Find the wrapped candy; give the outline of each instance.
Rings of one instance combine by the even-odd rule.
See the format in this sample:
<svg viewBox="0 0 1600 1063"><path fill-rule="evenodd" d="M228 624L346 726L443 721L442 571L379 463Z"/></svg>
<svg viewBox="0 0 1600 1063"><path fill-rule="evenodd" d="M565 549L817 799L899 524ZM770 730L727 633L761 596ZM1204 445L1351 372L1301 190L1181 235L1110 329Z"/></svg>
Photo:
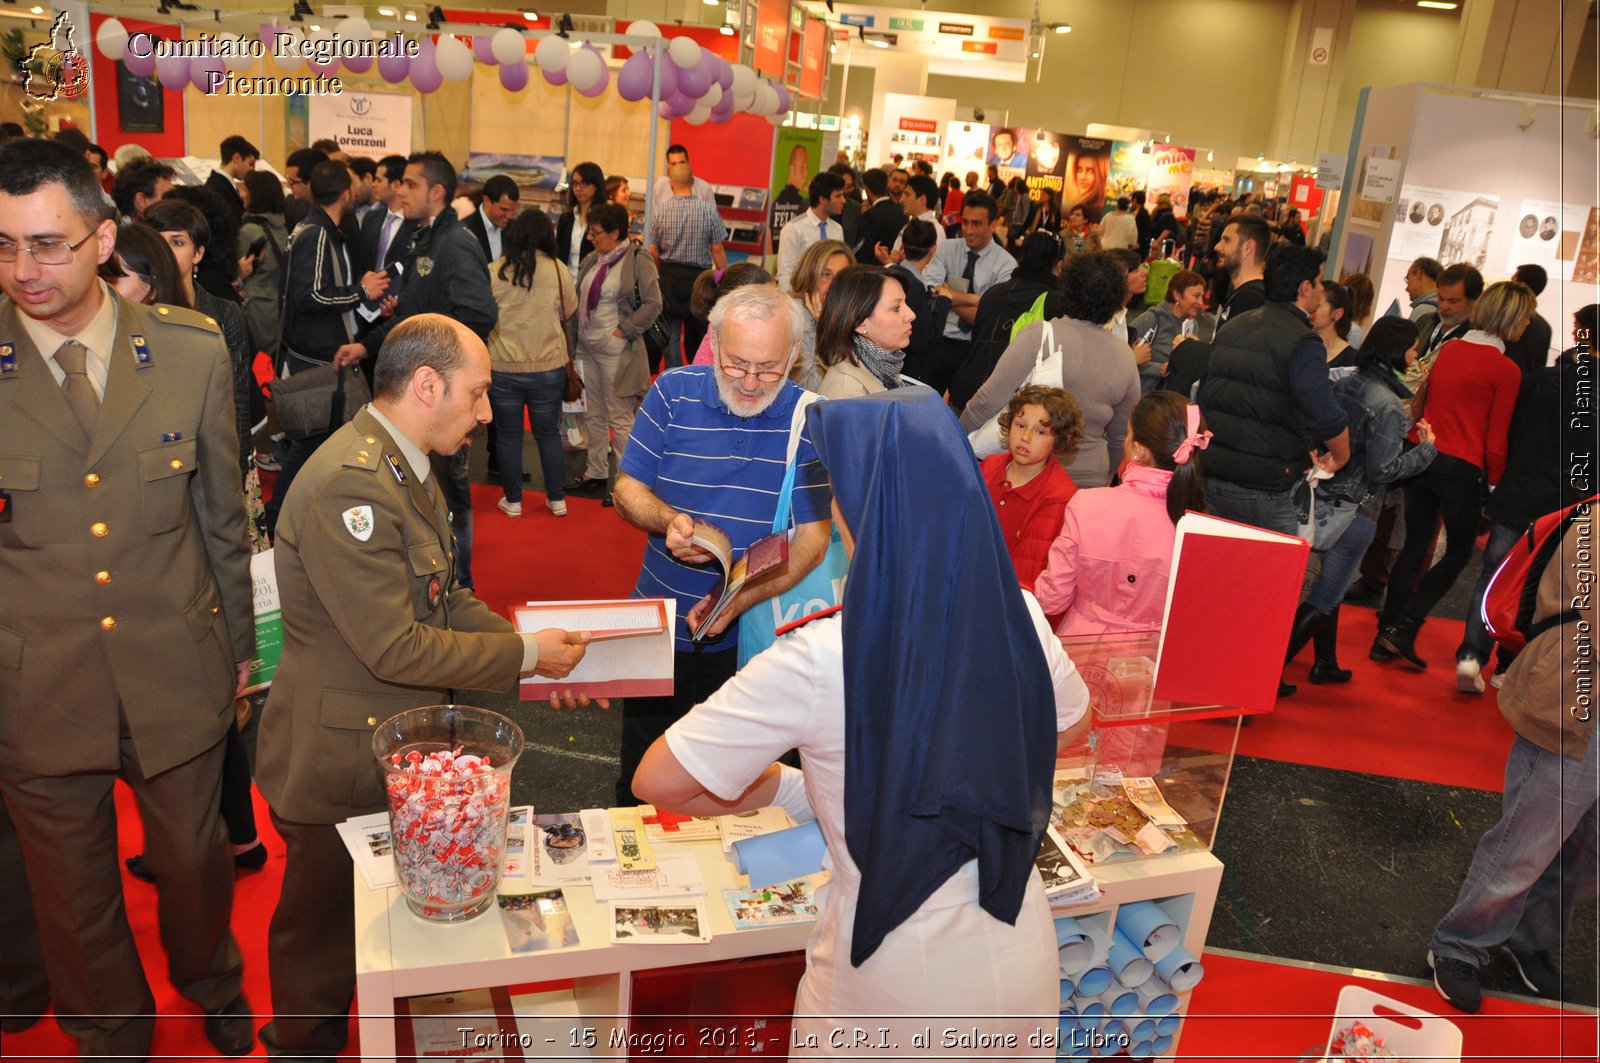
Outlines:
<svg viewBox="0 0 1600 1063"><path fill-rule="evenodd" d="M1385 1046L1383 1039L1359 1020L1355 1020L1337 1032L1329 1046L1328 1056L1329 1060L1401 1060L1399 1056Z"/></svg>
<svg viewBox="0 0 1600 1063"><path fill-rule="evenodd" d="M397 880L411 908L425 918L449 921L476 914L488 906L496 889L503 858L510 801L510 773L497 770L488 757L463 753L460 747L424 752L392 753L385 767Z"/></svg>

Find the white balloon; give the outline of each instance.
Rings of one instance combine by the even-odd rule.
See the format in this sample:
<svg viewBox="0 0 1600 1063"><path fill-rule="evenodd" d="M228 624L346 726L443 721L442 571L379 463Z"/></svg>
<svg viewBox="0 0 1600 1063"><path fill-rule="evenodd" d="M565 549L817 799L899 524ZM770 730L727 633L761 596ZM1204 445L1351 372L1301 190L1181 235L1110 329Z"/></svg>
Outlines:
<svg viewBox="0 0 1600 1063"><path fill-rule="evenodd" d="M241 34L227 34L222 37L227 43L222 55L222 61L227 69L236 73L252 70L256 61L248 51L245 37Z"/></svg>
<svg viewBox="0 0 1600 1063"><path fill-rule="evenodd" d="M437 69L446 81L457 82L465 81L471 77L474 64L474 59L469 48L460 40L447 34L441 36L437 43L435 57Z"/></svg>
<svg viewBox="0 0 1600 1063"><path fill-rule="evenodd" d="M701 48L699 44L687 36L681 36L671 39L668 46L668 51L674 63L681 68L691 68L698 67L702 60Z"/></svg>
<svg viewBox="0 0 1600 1063"><path fill-rule="evenodd" d="M736 100L753 95L757 84L757 78L753 68L743 64L734 64L732 68L733 72L732 90Z"/></svg>
<svg viewBox="0 0 1600 1063"><path fill-rule="evenodd" d="M96 34L95 42L102 56L113 61L120 61L125 53L129 34L121 21L113 17L105 20Z"/></svg>
<svg viewBox="0 0 1600 1063"><path fill-rule="evenodd" d="M550 35L540 39L535 50L535 63L542 71L553 74L565 71L573 53L567 41L556 35Z"/></svg>
<svg viewBox="0 0 1600 1063"><path fill-rule="evenodd" d="M786 118L786 114L773 114L766 117L770 123L776 127L781 127L785 122Z"/></svg>
<svg viewBox="0 0 1600 1063"><path fill-rule="evenodd" d="M685 116L685 121L692 125L700 125L710 119L711 109L702 103L696 106L689 114Z"/></svg>
<svg viewBox="0 0 1600 1063"><path fill-rule="evenodd" d="M509 65L525 60L525 42L522 34L513 29L507 27L496 31L491 39L491 51L499 63Z"/></svg>
<svg viewBox="0 0 1600 1063"><path fill-rule="evenodd" d="M305 39L301 31L297 28L291 27L286 30L278 29L276 40L266 42L267 51L273 62L281 71L290 72L297 70L305 63L302 52ZM281 45L281 53L275 45Z"/></svg>
<svg viewBox="0 0 1600 1063"><path fill-rule="evenodd" d="M734 93L734 104L737 111L749 112L753 111L757 93L753 86L748 93L741 94L736 90Z"/></svg>
<svg viewBox="0 0 1600 1063"><path fill-rule="evenodd" d="M755 113L766 116L772 116L777 114L781 102L776 90L770 82L762 81L758 88L755 104L753 109Z"/></svg>
<svg viewBox="0 0 1600 1063"><path fill-rule="evenodd" d="M371 40L373 36L373 30L369 21L362 17L352 17L336 20L335 25L335 35L345 40L356 41L364 41Z"/></svg>
<svg viewBox="0 0 1600 1063"><path fill-rule="evenodd" d="M630 23L625 32L625 36L648 37L661 37L662 33L659 27L653 22L646 20L637 20Z"/></svg>
<svg viewBox="0 0 1600 1063"><path fill-rule="evenodd" d="M605 64L599 54L586 48L580 48L571 53L566 69L569 83L577 90L590 90L605 74Z"/></svg>
<svg viewBox="0 0 1600 1063"><path fill-rule="evenodd" d="M714 107L722 100L723 92L720 85L714 82L709 88L705 95L700 98L699 102L710 108Z"/></svg>

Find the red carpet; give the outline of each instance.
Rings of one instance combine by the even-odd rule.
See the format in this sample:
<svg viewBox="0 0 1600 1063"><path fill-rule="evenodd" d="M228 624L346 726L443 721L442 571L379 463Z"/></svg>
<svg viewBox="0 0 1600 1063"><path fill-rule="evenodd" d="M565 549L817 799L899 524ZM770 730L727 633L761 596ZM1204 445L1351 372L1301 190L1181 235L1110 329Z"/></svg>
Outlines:
<svg viewBox="0 0 1600 1063"><path fill-rule="evenodd" d="M1472 1016L1453 1011L1431 987L1371 979L1277 963L1208 953L1204 958L1205 976L1193 993L1190 1013L1181 1030L1179 1060L1295 1060L1313 1050L1320 1061L1341 987L1357 983L1385 996L1450 1020L1464 1033L1461 1059L1482 1063L1528 1063L1533 1060L1595 1060L1597 1052L1597 1019L1592 1013L1568 1012L1518 1001L1486 997L1481 1011Z"/></svg>
<svg viewBox="0 0 1600 1063"><path fill-rule="evenodd" d="M1341 613L1339 663L1355 673L1350 684L1314 686L1305 681L1313 654L1309 645L1288 669L1285 677L1299 688L1294 696L1279 699L1274 712L1257 716L1240 733L1237 751L1241 755L1497 792L1502 789L1505 759L1514 734L1498 711L1492 686L1482 695L1461 694L1455 687L1454 663L1464 624L1459 621L1432 619L1422 629L1416 647L1430 668L1420 673L1403 663L1378 664L1367 657L1377 627L1373 610L1346 606ZM1184 739L1206 744L1196 733L1221 732L1220 724L1197 724L1186 727Z"/></svg>

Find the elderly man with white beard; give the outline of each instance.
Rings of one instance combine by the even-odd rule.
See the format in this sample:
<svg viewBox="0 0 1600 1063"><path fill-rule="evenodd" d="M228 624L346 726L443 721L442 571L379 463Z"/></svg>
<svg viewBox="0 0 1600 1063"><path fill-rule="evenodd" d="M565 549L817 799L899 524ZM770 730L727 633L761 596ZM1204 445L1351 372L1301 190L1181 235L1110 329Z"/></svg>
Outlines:
<svg viewBox="0 0 1600 1063"><path fill-rule="evenodd" d="M733 623L746 609L795 585L823 558L831 533L831 493L826 475L795 408L806 393L789 379L805 325L799 304L772 286L751 285L737 289L716 302L710 320L714 364L685 366L662 372L641 404L614 488L615 505L624 518L649 534L634 596L676 598L674 695L627 699L624 706L617 802L633 805L632 777L644 753L667 727L717 690L736 670L738 627ZM755 541L771 533L788 459L791 431L799 433L792 500L794 530L785 571L743 588L701 640L690 636L703 611L702 601L722 577L712 555L692 542L696 518L715 524L728 534L735 560Z"/></svg>

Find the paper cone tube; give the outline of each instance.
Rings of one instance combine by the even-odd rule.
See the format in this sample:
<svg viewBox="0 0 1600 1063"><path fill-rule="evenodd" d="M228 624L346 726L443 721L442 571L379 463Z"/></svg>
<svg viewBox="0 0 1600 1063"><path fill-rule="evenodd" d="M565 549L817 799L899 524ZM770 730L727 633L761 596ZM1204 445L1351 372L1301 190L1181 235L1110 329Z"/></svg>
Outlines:
<svg viewBox="0 0 1600 1063"><path fill-rule="evenodd" d="M1106 1056L1116 1055L1131 1043L1126 1025L1119 1020L1111 1019L1102 1028L1098 1054Z"/></svg>
<svg viewBox="0 0 1600 1063"><path fill-rule="evenodd" d="M1076 990L1075 982L1069 978L1062 978L1060 981L1060 994L1059 999L1063 1010L1066 1009Z"/></svg>
<svg viewBox="0 0 1600 1063"><path fill-rule="evenodd" d="M1120 1019L1125 1019L1140 1013L1139 998L1135 992L1118 986L1114 986L1100 995L1100 1000L1106 1005L1109 1014Z"/></svg>
<svg viewBox="0 0 1600 1063"><path fill-rule="evenodd" d="M1064 917L1056 920L1056 936L1060 957L1059 964L1062 974L1073 976L1092 965L1094 947L1082 924L1072 917Z"/></svg>
<svg viewBox="0 0 1600 1063"><path fill-rule="evenodd" d="M1176 1032L1181 1021L1181 1015L1173 1013L1159 1019L1156 1024L1158 1037L1170 1037Z"/></svg>
<svg viewBox="0 0 1600 1063"><path fill-rule="evenodd" d="M1116 926L1153 962L1162 958L1181 942L1182 935L1178 926L1165 911L1153 902L1143 901L1121 906L1118 910Z"/></svg>
<svg viewBox="0 0 1600 1063"><path fill-rule="evenodd" d="M733 844L734 858L738 871L749 876L752 887L771 885L810 875L822 869L825 845L819 826L813 821L803 825L738 841Z"/></svg>
<svg viewBox="0 0 1600 1063"><path fill-rule="evenodd" d="M1108 958L1110 968L1119 983L1130 988L1140 986L1150 978L1153 966L1140 948L1118 927L1113 932L1113 941Z"/></svg>
<svg viewBox="0 0 1600 1063"><path fill-rule="evenodd" d="M1204 973L1202 964L1180 945L1156 964L1156 968L1173 991L1180 993L1193 988L1201 979Z"/></svg>
<svg viewBox="0 0 1600 1063"><path fill-rule="evenodd" d="M1172 1014L1177 1007L1177 999L1159 975L1154 975L1144 984L1136 989L1143 1006L1143 1011L1151 1017L1160 1018Z"/></svg>
<svg viewBox="0 0 1600 1063"><path fill-rule="evenodd" d="M1097 1028L1105 1018L1107 1013L1104 1004L1097 999L1084 1000L1080 996L1079 1005L1078 1020L1082 1026L1090 1028Z"/></svg>
<svg viewBox="0 0 1600 1063"><path fill-rule="evenodd" d="M1130 1034L1136 1043L1143 1043L1154 1039L1158 1032L1158 1026L1154 1020L1147 1018L1139 1018L1132 1026Z"/></svg>
<svg viewBox="0 0 1600 1063"><path fill-rule="evenodd" d="M1093 921L1087 921L1080 924L1092 943L1093 953L1089 966L1098 967L1106 964L1109 951L1113 942L1110 932Z"/></svg>
<svg viewBox="0 0 1600 1063"><path fill-rule="evenodd" d="M1097 997L1111 986L1112 980L1112 972L1107 967L1097 966L1086 969L1077 976L1078 993L1080 997Z"/></svg>

